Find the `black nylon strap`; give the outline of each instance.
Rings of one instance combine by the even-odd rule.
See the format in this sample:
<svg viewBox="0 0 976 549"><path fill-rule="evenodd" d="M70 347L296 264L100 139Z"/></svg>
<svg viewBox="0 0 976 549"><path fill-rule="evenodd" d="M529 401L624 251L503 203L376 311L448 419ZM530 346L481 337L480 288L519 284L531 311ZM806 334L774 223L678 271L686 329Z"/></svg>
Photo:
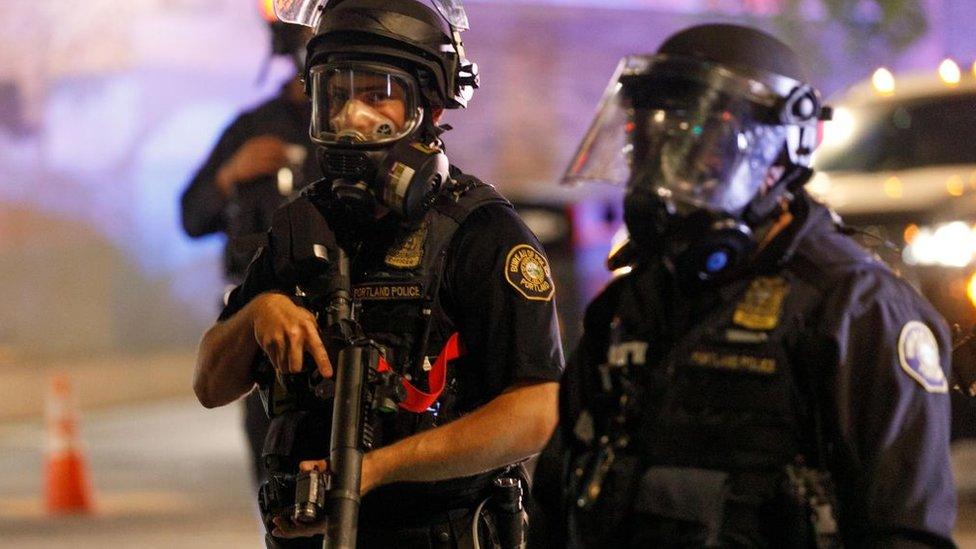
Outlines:
<svg viewBox="0 0 976 549"><path fill-rule="evenodd" d="M452 167L451 171L453 184L443 189L432 205L433 213L445 216L454 222L446 229L446 233L440 240L441 248L435 251L438 263L427 283L425 302L422 316L424 324L420 342L411 361L416 368L420 366L426 353L434 318L432 311L437 300L447 261L447 252L451 247L457 231L468 217L476 210L486 205L499 203L511 206L493 187L467 175Z"/></svg>

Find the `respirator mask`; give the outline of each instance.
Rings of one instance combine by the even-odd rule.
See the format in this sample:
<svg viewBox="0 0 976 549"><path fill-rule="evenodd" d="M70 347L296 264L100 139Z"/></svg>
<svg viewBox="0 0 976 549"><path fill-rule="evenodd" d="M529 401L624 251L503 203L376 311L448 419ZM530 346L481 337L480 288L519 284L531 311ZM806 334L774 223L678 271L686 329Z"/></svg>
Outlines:
<svg viewBox="0 0 976 549"><path fill-rule="evenodd" d="M310 137L319 147L319 160L333 197L361 215L373 216L378 204L393 211L405 221L412 222L421 218L449 175L449 164L428 111L422 105L421 96L415 77L400 68L385 63L344 61L312 67L309 72L309 86L313 104Z"/></svg>

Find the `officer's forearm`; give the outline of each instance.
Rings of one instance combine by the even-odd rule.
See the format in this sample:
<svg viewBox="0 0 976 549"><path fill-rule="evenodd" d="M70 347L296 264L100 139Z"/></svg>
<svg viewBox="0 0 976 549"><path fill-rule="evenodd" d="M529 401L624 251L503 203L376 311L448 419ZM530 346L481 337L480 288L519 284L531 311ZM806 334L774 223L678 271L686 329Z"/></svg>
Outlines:
<svg viewBox="0 0 976 549"><path fill-rule="evenodd" d="M420 433L366 455L363 465L364 492L383 484L408 481L427 482L473 475L516 462L540 451L549 439L557 421L557 402L558 384L554 382L538 382L530 384L514 386L479 409L444 426Z"/></svg>
<svg viewBox="0 0 976 549"><path fill-rule="evenodd" d="M204 335L199 347L193 386L198 400L206 407L211 408L224 405L233 401L250 391L254 384L250 367L259 348L253 332L253 308L250 304L228 319L212 326Z"/></svg>

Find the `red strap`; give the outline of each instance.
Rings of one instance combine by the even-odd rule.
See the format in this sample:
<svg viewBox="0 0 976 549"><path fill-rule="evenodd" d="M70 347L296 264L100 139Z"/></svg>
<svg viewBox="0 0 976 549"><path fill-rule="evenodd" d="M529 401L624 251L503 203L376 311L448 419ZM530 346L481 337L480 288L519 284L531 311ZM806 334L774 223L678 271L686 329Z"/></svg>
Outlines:
<svg viewBox="0 0 976 549"><path fill-rule="evenodd" d="M407 395L404 401L399 404L400 408L416 413L422 413L426 411L435 403L442 393L446 383L446 375L448 362L457 358L461 355L459 334L455 332L450 337L432 367L428 375L428 383L431 393L423 392L404 378L400 380L406 391ZM390 367L386 360L380 356L377 371L382 372L389 371Z"/></svg>

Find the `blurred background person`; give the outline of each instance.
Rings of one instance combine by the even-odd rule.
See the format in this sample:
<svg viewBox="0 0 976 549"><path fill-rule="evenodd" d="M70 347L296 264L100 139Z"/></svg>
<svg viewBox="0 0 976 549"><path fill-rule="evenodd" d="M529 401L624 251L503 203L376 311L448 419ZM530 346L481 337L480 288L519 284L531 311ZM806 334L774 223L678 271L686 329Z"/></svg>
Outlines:
<svg viewBox="0 0 976 549"><path fill-rule="evenodd" d="M298 75L304 67L305 45L310 35L306 27L280 22L274 14L272 0L260 0L259 6L269 28L271 40L269 57L286 56L295 63L295 75L284 83L276 96L241 114L225 129L203 165L198 170L181 197L183 228L188 235L195 238L218 232L226 233L227 238L224 250L224 268L228 288L239 284L250 260L263 242L274 211L298 190L321 177L321 171L315 158L308 130L311 113L311 105ZM245 428L255 483L260 484L264 477L264 470L260 463L262 449L269 422L259 395L255 391L242 401ZM261 78L266 77L268 61L261 70Z"/></svg>

